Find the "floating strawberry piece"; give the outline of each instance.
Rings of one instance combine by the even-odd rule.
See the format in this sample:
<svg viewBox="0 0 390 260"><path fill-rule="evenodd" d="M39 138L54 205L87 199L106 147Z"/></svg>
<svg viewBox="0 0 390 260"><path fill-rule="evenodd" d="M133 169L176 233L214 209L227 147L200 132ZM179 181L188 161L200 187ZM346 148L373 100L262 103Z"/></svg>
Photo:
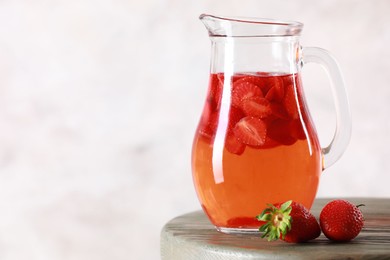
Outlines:
<svg viewBox="0 0 390 260"><path fill-rule="evenodd" d="M280 145L281 144L276 141L272 139L267 135L265 139L265 140L264 144L259 148L264 149L266 149L273 148Z"/></svg>
<svg viewBox="0 0 390 260"><path fill-rule="evenodd" d="M283 83L285 86L289 85L293 84L291 85L295 85L295 81L297 80L297 74L289 74L291 75L286 75L282 77Z"/></svg>
<svg viewBox="0 0 390 260"><path fill-rule="evenodd" d="M241 110L232 106L231 105L229 113L229 117L227 133L225 140L225 148L230 152L234 154L240 155L244 152L246 145L240 142L239 141L235 135L234 136L233 130L236 125L245 115Z"/></svg>
<svg viewBox="0 0 390 260"><path fill-rule="evenodd" d="M225 140L225 148L231 153L238 155L240 155L245 151L246 145L240 142L237 138L233 133L228 133Z"/></svg>
<svg viewBox="0 0 390 260"><path fill-rule="evenodd" d="M238 81L243 79L244 78L249 76L246 74L241 73L237 73L233 76L232 80L234 83Z"/></svg>
<svg viewBox="0 0 390 260"><path fill-rule="evenodd" d="M296 119L299 117L298 106L298 101L296 98L294 85L287 85L285 89L285 95L282 101L286 111L290 118L295 119Z"/></svg>
<svg viewBox="0 0 390 260"><path fill-rule="evenodd" d="M265 142L267 132L266 125L262 119L247 116L240 120L236 125L233 130L234 134L241 143L254 147L258 147L262 146Z"/></svg>
<svg viewBox="0 0 390 260"><path fill-rule="evenodd" d="M272 109L270 103L267 99L258 96L254 97L248 98L242 101L241 106L242 110L247 116L251 116L255 117L264 118L268 116L272 113Z"/></svg>
<svg viewBox="0 0 390 260"><path fill-rule="evenodd" d="M285 94L283 81L281 78L275 77L271 77L267 79L269 90L267 93L265 97L269 100L272 101L281 101L283 98Z"/></svg>
<svg viewBox="0 0 390 260"><path fill-rule="evenodd" d="M244 82L248 82L253 84L259 87L260 89L260 86L264 85L264 82L259 77L255 76L251 76L247 74L239 73L237 74L235 74L232 79L234 84L239 84Z"/></svg>
<svg viewBox="0 0 390 260"><path fill-rule="evenodd" d="M258 229L263 233L262 238L266 237L270 241L281 239L286 242L293 243L307 242L316 238L321 234L321 229L316 219L302 204L292 201L288 201L282 204L280 203L273 205L269 205L261 214L256 217L259 221L263 221L267 222Z"/></svg>
<svg viewBox="0 0 390 260"><path fill-rule="evenodd" d="M239 84L245 82L251 83L255 85L261 89L262 93L262 94L267 93L270 87L266 83L265 78L257 76L247 76L247 75L243 77L237 77L235 81L234 80L235 84Z"/></svg>
<svg viewBox="0 0 390 260"><path fill-rule="evenodd" d="M291 136L297 139L302 140L306 139L306 134L305 134L301 120L297 119L290 121L289 126L289 131Z"/></svg>
<svg viewBox="0 0 390 260"><path fill-rule="evenodd" d="M242 101L249 98L256 97L263 97L263 94L261 90L255 84L248 82L243 81L245 82L235 82L232 89L232 97L231 95L232 101L232 105L235 107L240 108L241 104Z"/></svg>
<svg viewBox="0 0 390 260"><path fill-rule="evenodd" d="M235 126L245 115L241 110L241 109L231 106L229 112L229 118L228 127L228 131L232 131Z"/></svg>
<svg viewBox="0 0 390 260"><path fill-rule="evenodd" d="M270 138L284 145L290 145L294 144L297 140L298 139L292 136L291 137L290 128L290 121L278 119L279 120L274 120L273 122L269 123L267 134Z"/></svg>
<svg viewBox="0 0 390 260"><path fill-rule="evenodd" d="M272 116L276 117L274 118L284 119L288 119L288 115L283 105L278 102L270 102L270 107L272 112Z"/></svg>

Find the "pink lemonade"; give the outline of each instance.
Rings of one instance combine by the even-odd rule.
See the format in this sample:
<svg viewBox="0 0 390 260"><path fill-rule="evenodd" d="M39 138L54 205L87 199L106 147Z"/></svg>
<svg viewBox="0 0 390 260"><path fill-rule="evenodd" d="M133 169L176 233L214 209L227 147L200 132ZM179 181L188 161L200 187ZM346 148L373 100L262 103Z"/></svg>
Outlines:
<svg viewBox="0 0 390 260"><path fill-rule="evenodd" d="M267 203L274 203L295 200L310 209L315 197L322 168L322 154L315 129L305 106L299 74L289 74L277 75L265 73L236 74L227 82L223 73L211 74L207 98L194 140L192 155L192 163L193 177L198 197L206 214L214 225L219 228L233 228L256 229L262 224L254 218L265 208ZM231 83L224 86L225 82Z"/></svg>

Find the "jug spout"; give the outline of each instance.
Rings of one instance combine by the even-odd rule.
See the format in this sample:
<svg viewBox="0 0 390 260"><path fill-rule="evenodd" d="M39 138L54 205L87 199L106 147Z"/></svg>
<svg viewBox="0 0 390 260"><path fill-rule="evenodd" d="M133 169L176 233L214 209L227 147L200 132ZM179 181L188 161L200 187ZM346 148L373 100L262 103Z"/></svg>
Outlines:
<svg viewBox="0 0 390 260"><path fill-rule="evenodd" d="M210 36L215 37L256 37L289 36L299 36L303 27L302 23L291 21L282 21L269 19L257 18L224 17L205 14L201 14L199 18L203 23L208 31Z"/></svg>

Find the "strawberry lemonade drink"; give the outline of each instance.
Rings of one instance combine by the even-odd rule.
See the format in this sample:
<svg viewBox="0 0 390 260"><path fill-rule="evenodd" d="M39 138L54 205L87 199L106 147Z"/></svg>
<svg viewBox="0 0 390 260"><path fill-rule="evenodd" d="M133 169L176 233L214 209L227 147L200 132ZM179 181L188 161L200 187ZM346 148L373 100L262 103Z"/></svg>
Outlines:
<svg viewBox="0 0 390 260"><path fill-rule="evenodd" d="M221 73L211 73L208 92L201 118L194 139L192 155L192 172L197 193L203 209L218 230L229 232L235 229L256 229L261 225L254 217L265 208L268 203L276 203L291 200L302 203L305 207L310 208L315 197L322 168L322 155L317 135L304 101L299 73L291 74L274 74L258 72L237 74L228 77Z"/></svg>
<svg viewBox="0 0 390 260"><path fill-rule="evenodd" d="M347 95L341 72L335 59L326 50L315 47L302 47L299 41L303 23L259 18L225 17L203 14L199 17L207 29L211 45L210 76L206 102L193 140L192 161L193 180L200 203L205 213L218 230L226 233L256 231L262 223L254 218L269 205L292 200L310 208L315 198L321 173L341 157L349 142L351 130L351 120ZM332 140L326 147L321 147L305 101L302 84L301 73L305 63L320 63L328 74L335 107L336 125Z"/></svg>

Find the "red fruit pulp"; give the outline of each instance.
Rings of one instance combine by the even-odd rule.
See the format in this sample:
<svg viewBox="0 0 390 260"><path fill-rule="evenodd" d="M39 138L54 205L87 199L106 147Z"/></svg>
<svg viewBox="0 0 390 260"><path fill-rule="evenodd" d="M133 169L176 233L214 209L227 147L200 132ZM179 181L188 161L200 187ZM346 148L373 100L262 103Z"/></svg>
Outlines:
<svg viewBox="0 0 390 260"><path fill-rule="evenodd" d="M269 203L292 200L302 203L305 207L310 208L316 193L320 174L322 170L321 159L322 155L316 132L304 102L299 74L289 74L277 75L260 72L256 73L233 75L229 81L219 79L227 77L221 73L211 74L208 95L193 143L192 160L193 179L201 205L215 226L229 228L257 228L252 218ZM224 82L231 82L224 86Z"/></svg>
<svg viewBox="0 0 390 260"><path fill-rule="evenodd" d="M233 133L242 144L249 145L253 147L261 147L265 143L266 131L266 125L262 119L253 117L244 117L236 124L233 130Z"/></svg>

